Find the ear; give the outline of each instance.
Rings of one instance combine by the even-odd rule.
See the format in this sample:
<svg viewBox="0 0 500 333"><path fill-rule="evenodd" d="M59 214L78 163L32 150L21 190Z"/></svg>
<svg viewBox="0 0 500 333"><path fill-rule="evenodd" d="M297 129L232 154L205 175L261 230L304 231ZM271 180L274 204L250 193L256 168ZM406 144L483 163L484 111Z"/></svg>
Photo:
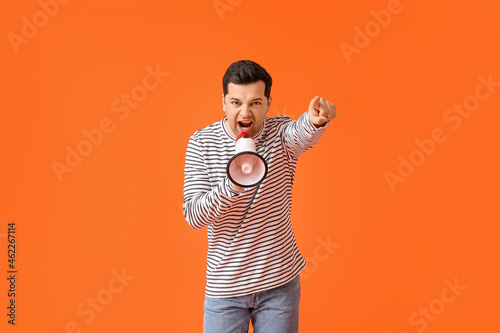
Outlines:
<svg viewBox="0 0 500 333"><path fill-rule="evenodd" d="M272 96L271 95L268 99L267 103L267 107L266 114L269 112L272 100Z"/></svg>
<svg viewBox="0 0 500 333"><path fill-rule="evenodd" d="M223 111L226 112L226 110L225 97L223 93L222 96L222 103Z"/></svg>

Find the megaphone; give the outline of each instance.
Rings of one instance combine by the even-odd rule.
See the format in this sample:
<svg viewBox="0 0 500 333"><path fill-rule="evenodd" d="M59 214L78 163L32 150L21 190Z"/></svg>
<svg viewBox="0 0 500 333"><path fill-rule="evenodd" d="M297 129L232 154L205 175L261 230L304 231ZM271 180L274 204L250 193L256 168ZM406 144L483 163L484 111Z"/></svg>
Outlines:
<svg viewBox="0 0 500 333"><path fill-rule="evenodd" d="M250 187L255 186L262 182L266 176L268 171L268 167L263 157L257 153L255 143L251 135L247 133L242 133L236 138L235 154L228 162L226 170L229 179L235 184L242 187Z"/></svg>

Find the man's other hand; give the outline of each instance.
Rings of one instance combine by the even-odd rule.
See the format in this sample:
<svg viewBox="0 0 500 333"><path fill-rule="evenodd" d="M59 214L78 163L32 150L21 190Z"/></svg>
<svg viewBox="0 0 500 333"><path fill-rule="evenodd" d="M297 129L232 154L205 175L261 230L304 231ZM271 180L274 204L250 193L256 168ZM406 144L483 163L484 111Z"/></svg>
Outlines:
<svg viewBox="0 0 500 333"><path fill-rule="evenodd" d="M316 96L311 100L308 112L310 121L318 128L324 126L327 121L335 118L337 113L335 105L332 103L319 96Z"/></svg>

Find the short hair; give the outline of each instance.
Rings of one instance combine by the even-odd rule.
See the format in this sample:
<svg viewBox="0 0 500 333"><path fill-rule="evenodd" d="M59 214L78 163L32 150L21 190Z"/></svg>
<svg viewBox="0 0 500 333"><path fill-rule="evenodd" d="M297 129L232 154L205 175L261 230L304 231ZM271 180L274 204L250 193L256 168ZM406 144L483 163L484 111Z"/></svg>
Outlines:
<svg viewBox="0 0 500 333"><path fill-rule="evenodd" d="M222 80L224 97L228 92L228 83L241 84L248 84L256 82L262 80L265 84L265 89L264 93L267 99L269 99L271 90L272 83L272 79L268 72L263 67L256 63L250 60L240 60L231 64L227 69Z"/></svg>

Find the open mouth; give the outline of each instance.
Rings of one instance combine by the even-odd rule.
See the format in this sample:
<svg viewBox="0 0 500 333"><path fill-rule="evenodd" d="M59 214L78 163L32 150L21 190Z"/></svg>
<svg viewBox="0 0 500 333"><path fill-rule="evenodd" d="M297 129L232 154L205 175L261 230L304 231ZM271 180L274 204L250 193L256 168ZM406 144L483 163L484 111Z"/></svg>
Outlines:
<svg viewBox="0 0 500 333"><path fill-rule="evenodd" d="M253 124L253 121L249 120L241 120L243 121L238 121L238 126L241 132L244 133L248 133L250 130Z"/></svg>

